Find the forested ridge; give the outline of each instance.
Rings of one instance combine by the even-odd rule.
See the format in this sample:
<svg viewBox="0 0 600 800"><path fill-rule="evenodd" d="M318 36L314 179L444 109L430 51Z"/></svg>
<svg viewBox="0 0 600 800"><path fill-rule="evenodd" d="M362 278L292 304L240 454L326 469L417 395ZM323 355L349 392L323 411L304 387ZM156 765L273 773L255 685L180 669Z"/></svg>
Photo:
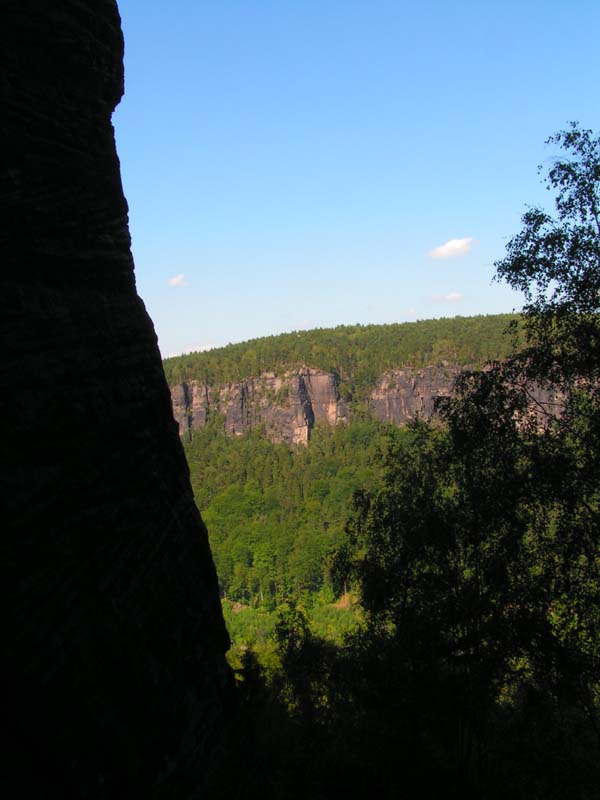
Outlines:
<svg viewBox="0 0 600 800"><path fill-rule="evenodd" d="M512 314L446 318L382 325L355 325L305 331L295 331L166 359L163 364L169 384L194 380L213 385L220 385L271 372L280 373L306 366L335 374L348 388L343 390L359 396L374 386L377 379L385 370L407 366L418 367L445 361L458 365L482 366L485 362L505 358L511 350L512 338L506 333L510 323L519 319Z"/></svg>
<svg viewBox="0 0 600 800"><path fill-rule="evenodd" d="M217 417L186 447L197 501L209 526L227 622L234 641L231 657L242 703L212 789L215 797L399 798L403 797L541 800L599 800L600 789L600 139L574 124L549 139L566 153L549 166L546 183L555 196L555 214L531 207L497 267L497 277L525 293L520 339L504 359L479 370L470 365L458 378L453 395L439 400L433 421L416 420L403 430L374 421L365 409L346 426L317 428L306 449L273 444L259 431L226 440ZM545 387L561 399L560 413L531 408L531 383Z"/></svg>

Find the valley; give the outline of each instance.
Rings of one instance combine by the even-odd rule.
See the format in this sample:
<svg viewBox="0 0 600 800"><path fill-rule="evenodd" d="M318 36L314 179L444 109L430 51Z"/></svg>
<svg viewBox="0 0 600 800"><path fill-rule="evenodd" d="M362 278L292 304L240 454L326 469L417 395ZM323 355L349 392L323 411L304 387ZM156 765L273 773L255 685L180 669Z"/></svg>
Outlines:
<svg viewBox="0 0 600 800"><path fill-rule="evenodd" d="M196 503L208 527L225 617L236 649L255 646L265 655L278 607L285 602L301 603L317 632L337 644L355 621L355 604L336 602L346 588L335 580L333 559L343 542L355 491L379 489L385 453L408 436L407 424L431 420L437 398L450 396L460 369L504 358L510 349L510 315L433 320L393 325L353 326L289 333L166 360L173 410L188 461Z"/></svg>

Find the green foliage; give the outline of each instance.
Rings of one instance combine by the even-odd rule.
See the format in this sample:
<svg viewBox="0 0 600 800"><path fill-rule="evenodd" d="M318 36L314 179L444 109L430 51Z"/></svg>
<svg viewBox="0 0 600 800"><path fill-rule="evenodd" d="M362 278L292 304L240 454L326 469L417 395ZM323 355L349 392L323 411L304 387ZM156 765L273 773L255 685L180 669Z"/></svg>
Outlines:
<svg viewBox="0 0 600 800"><path fill-rule="evenodd" d="M185 444L196 500L208 528L222 595L231 601L271 609L291 598L297 600L320 591L330 582L330 561L327 556L340 545L344 537L344 527L354 492L362 485L376 486L380 471L380 456L394 440L403 436L401 431L374 420L356 421L347 426L316 427L308 447L289 448L286 444L273 444L259 430L242 437L229 437L224 434L218 420L214 418L211 424L196 433L192 442Z"/></svg>
<svg viewBox="0 0 600 800"><path fill-rule="evenodd" d="M529 375L567 388L582 376L597 380L600 370L600 323L599 308L600 284L600 138L572 123L570 129L552 136L547 142L560 146L567 153L553 162L546 180L547 189L555 193L556 213L554 217L539 208L530 208L523 217L523 230L508 243L506 257L497 263L497 276L525 294L527 303L524 309L526 348L520 361L520 369Z"/></svg>
<svg viewBox="0 0 600 800"><path fill-rule="evenodd" d="M447 361L463 365L480 366L488 361L500 359L509 354L511 347L510 339L505 334L508 325L516 320L515 315L501 314L488 316L460 317L385 325L357 325L307 331L300 331L252 340L208 351L188 354L164 360L164 369L169 383L196 380L213 385L222 385L266 372L283 373L295 368L307 366L336 374L340 380L340 394L346 401L363 399L384 370L406 366L421 366ZM285 393L278 401L285 402Z"/></svg>

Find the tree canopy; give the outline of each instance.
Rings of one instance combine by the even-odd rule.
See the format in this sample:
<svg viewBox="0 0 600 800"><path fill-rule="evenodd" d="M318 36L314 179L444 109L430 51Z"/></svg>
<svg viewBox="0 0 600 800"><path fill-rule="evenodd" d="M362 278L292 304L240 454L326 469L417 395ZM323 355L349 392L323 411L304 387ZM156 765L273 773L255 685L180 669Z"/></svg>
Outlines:
<svg viewBox="0 0 600 800"><path fill-rule="evenodd" d="M188 354L164 360L164 368L169 383L196 380L213 385L237 381L266 372L280 373L305 366L336 374L347 386L347 392L358 398L374 385L378 377L386 370L406 366L422 366L446 361L461 365L482 366L485 362L506 357L511 350L511 338L505 335L509 323L516 321L515 315L499 314L486 316L460 317L385 325L357 325L288 333L257 339L207 351Z"/></svg>

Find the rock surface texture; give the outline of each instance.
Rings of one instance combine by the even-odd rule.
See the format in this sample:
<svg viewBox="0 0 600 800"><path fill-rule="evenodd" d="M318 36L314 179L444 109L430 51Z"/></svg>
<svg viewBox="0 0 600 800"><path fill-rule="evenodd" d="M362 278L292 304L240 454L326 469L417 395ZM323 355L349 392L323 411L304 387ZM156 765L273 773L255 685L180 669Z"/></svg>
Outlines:
<svg viewBox="0 0 600 800"><path fill-rule="evenodd" d="M205 528L195 508L153 327L136 292L125 202L110 117L123 92L123 40L115 0L4 0L0 13L0 90L2 95L0 217L2 369L2 494L3 500L1 574L4 620L2 641L3 727L11 743L4 749L0 788L4 797L183 798L202 796L202 783L233 695L224 653L228 645Z"/></svg>
<svg viewBox="0 0 600 800"><path fill-rule="evenodd" d="M194 430L203 427L212 413L224 414L226 433L239 434L264 424L266 434L273 440L292 444L307 443L315 424L322 422L332 424L348 422L351 416L348 405L340 396L336 375L306 368L277 377L270 373L225 386L213 387L195 381L171 386L171 392L174 415L182 436L192 436ZM367 400L368 406L378 419L402 426L417 417L431 418L435 397L449 395L460 369L457 365L390 370L380 377Z"/></svg>
<svg viewBox="0 0 600 800"><path fill-rule="evenodd" d="M348 411L346 405L340 398L336 380L333 375L316 370L306 369L280 376L266 372L259 377L217 387L212 387L196 381L171 386L173 412L182 436L192 436L193 432L206 424L211 414L224 414L225 432L234 435L243 434L256 427L264 425L267 435L274 441L296 444L307 443L315 424L321 422L333 424L347 419Z"/></svg>
<svg viewBox="0 0 600 800"><path fill-rule="evenodd" d="M418 417L422 419L431 419L436 398L450 395L461 368L456 365L439 365L416 369L406 368L387 371L379 379L369 398L369 406L378 419L398 425L404 425Z"/></svg>
<svg viewBox="0 0 600 800"><path fill-rule="evenodd" d="M234 435L242 434L262 425L266 434L272 441L293 444L306 444L316 423L336 424L348 422L351 418L350 406L340 397L336 375L304 367L279 376L270 373L222 386L212 386L196 381L170 386L174 417L182 437L192 438L194 431L206 425L211 415L223 414L225 432ZM433 414L436 398L449 396L462 367L455 364L442 364L417 368L407 367L390 370L381 375L365 403L377 419L401 427L418 418L429 420ZM546 389L534 385L530 390L530 411L542 428L547 415L560 414L561 400Z"/></svg>

